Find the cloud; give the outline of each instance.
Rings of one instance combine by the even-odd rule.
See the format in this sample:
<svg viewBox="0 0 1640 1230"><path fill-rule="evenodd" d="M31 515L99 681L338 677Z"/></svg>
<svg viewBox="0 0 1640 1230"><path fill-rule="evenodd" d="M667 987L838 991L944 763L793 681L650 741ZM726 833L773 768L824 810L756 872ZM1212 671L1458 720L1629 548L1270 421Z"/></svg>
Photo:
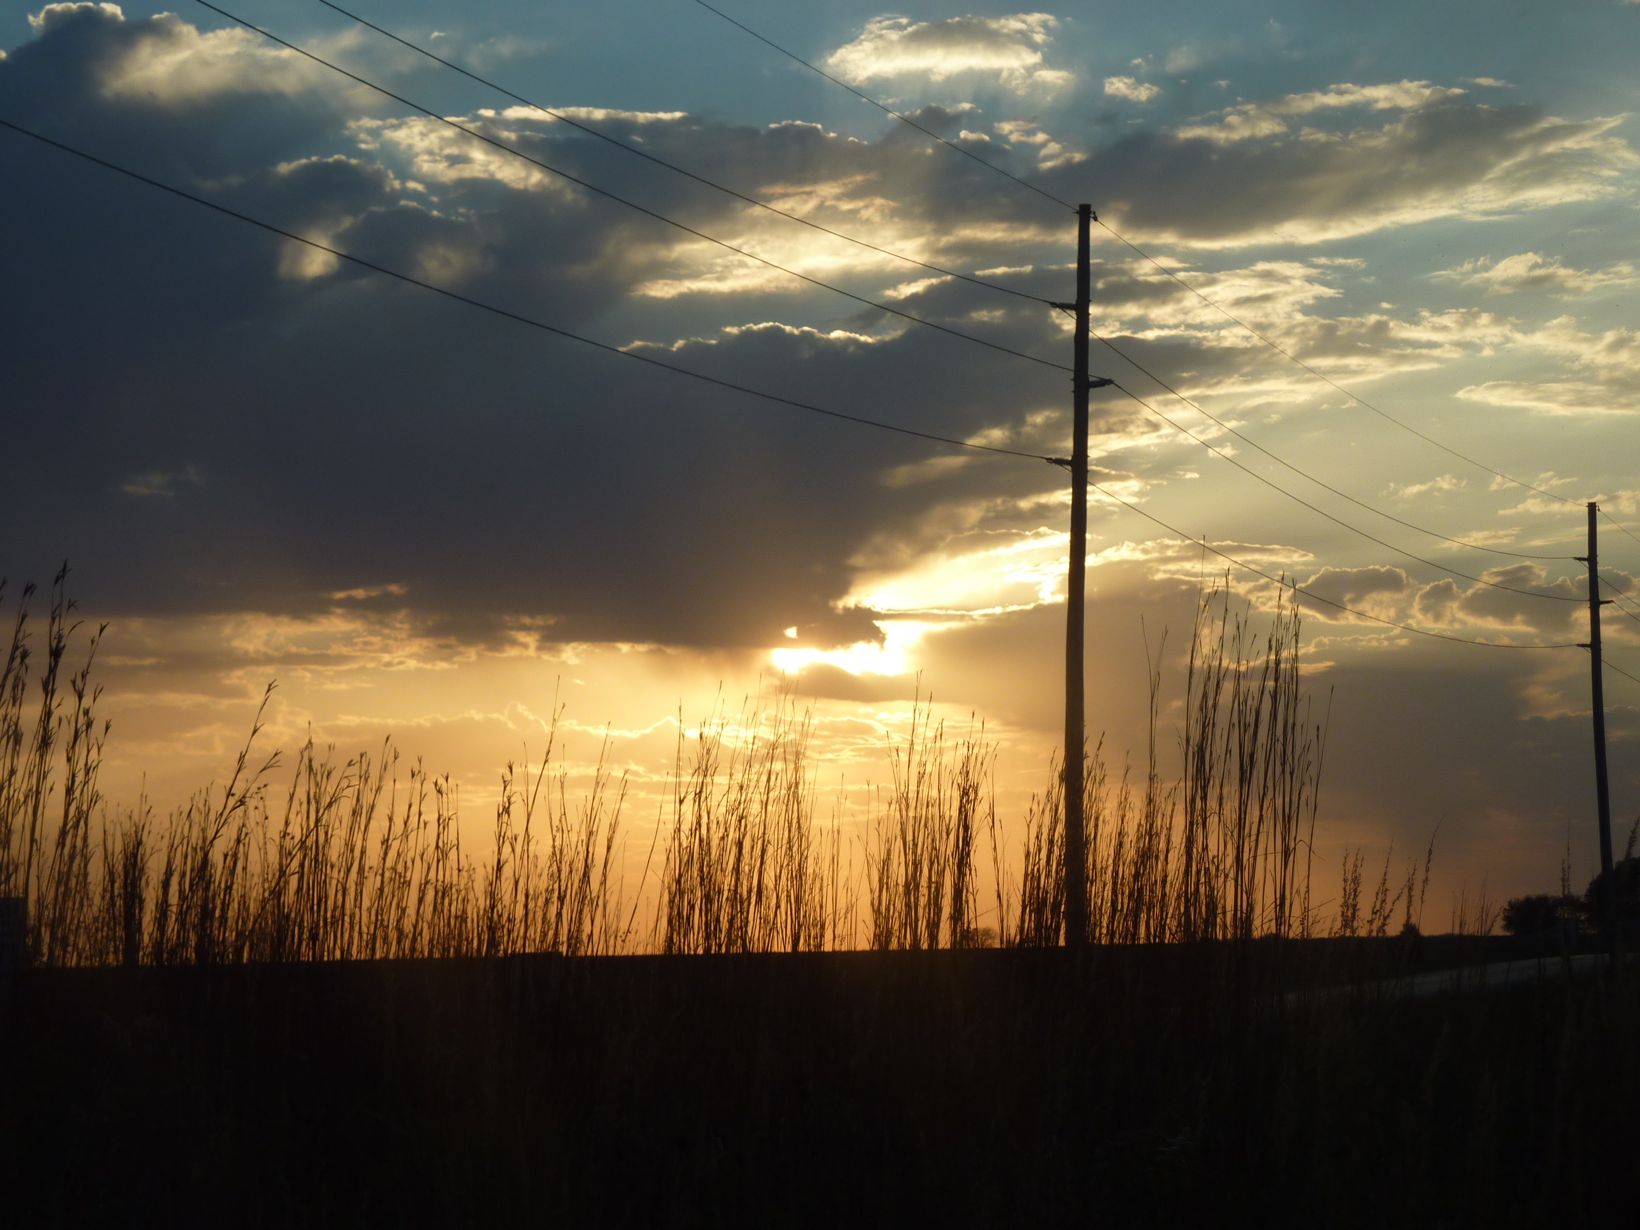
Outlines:
<svg viewBox="0 0 1640 1230"><path fill-rule="evenodd" d="M1573 316L1561 316L1550 321L1541 329L1527 336L1526 342L1609 379L1640 381L1640 331L1619 326L1599 333L1584 331Z"/></svg>
<svg viewBox="0 0 1640 1230"><path fill-rule="evenodd" d="M1455 395L1464 400L1481 404L1523 409L1553 417L1626 416L1640 413L1640 390L1614 396L1614 391L1605 385L1582 382L1528 382L1500 380L1464 386Z"/></svg>
<svg viewBox="0 0 1640 1230"><path fill-rule="evenodd" d="M1405 571L1399 568L1382 565L1351 568L1324 567L1296 585L1300 588L1325 600L1349 607L1370 608L1368 613L1379 614L1385 599L1397 599L1409 592L1412 583ZM1317 612L1323 619L1350 618L1345 612L1323 609Z"/></svg>
<svg viewBox="0 0 1640 1230"><path fill-rule="evenodd" d="M1104 92L1107 96L1120 98L1141 103L1150 101L1160 94L1160 88L1150 83L1141 83L1131 76L1115 76L1104 79Z"/></svg>
<svg viewBox="0 0 1640 1230"><path fill-rule="evenodd" d="M1049 44L1058 19L1046 13L1024 13L998 17L962 16L921 23L905 17L885 16L872 19L855 39L827 55L824 66L845 79L860 83L887 78L921 77L937 83L962 74L984 75L1016 93L1040 87L1055 88L1069 83L1072 73L1047 67L1042 50Z"/></svg>
<svg viewBox="0 0 1640 1230"><path fill-rule="evenodd" d="M191 465L185 465L179 469L167 470L152 470L131 476L120 485L120 489L124 494L141 499L174 497L182 486L199 486L204 482L198 467Z"/></svg>
<svg viewBox="0 0 1640 1230"><path fill-rule="evenodd" d="M1420 623L1440 627L1451 627L1460 622L1459 606L1462 595L1458 584L1449 577L1420 588L1415 596L1413 610L1415 616Z"/></svg>
<svg viewBox="0 0 1640 1230"><path fill-rule="evenodd" d="M1279 242L1306 244L1337 240L1442 218L1481 218L1612 196L1640 163L1640 157L1620 134L1621 116L1579 120L1547 116L1531 106L1492 107L1453 98L1352 128L1289 133L1284 118L1265 109L1239 110L1209 126L1189 126L1177 133L1137 132L1093 151L1085 161L1044 175L1049 190L1073 196L1088 181L1110 186L1100 214L1130 237L1216 247ZM1339 98L1329 91L1294 98ZM1391 94L1385 109L1405 100Z"/></svg>
<svg viewBox="0 0 1640 1230"><path fill-rule="evenodd" d="M1478 258L1433 276L1457 280L1460 284L1479 288L1490 294L1511 294L1536 291L1562 296L1582 295L1610 287L1633 285L1640 281L1640 270L1631 262L1619 262L1601 269L1587 270L1568 267L1557 257L1545 257L1535 252L1524 252L1493 261L1488 258Z"/></svg>
<svg viewBox="0 0 1640 1230"><path fill-rule="evenodd" d="M87 51L94 81L103 96L163 106L194 102L245 93L297 95L325 85L323 69L290 50L274 47L252 32L238 27L204 33L171 13L161 13L146 21L128 22L119 5L107 3L50 4L28 18L38 40L54 36L76 40Z"/></svg>
<svg viewBox="0 0 1640 1230"><path fill-rule="evenodd" d="M45 4L38 12L28 15L28 23L37 35L47 33L55 27L61 28L64 24L72 22L82 15L123 20L123 12L119 4L81 2L77 3L57 3Z"/></svg>
<svg viewBox="0 0 1640 1230"><path fill-rule="evenodd" d="M27 515L7 518L0 544L20 568L40 551L71 556L94 585L86 597L112 616L188 611L316 618L338 602L400 613L442 644L485 644L511 636L519 618L546 619L559 639L766 647L790 624L841 637L835 603L850 589L852 553L882 524L908 520L963 486L1024 494L1056 482L1038 466L964 468L898 487L887 476L938 451L889 436L869 444L812 419L517 328L341 264L295 268L281 243L23 144L13 150L19 175L74 188L45 197L5 194L0 222L35 242L5 245L0 271L8 283L53 286L63 306L20 321L10 340L31 362L9 375L8 398L26 420L0 469ZM634 339L602 318L661 270L691 273L693 249L655 222L510 173L410 121L379 122L336 108L312 138L314 115L266 109L261 140L173 149L176 127L213 108L185 97L162 115L86 91L69 100L89 129L124 131L122 159L144 168L157 150L184 166L176 178L249 212L479 298L622 344ZM1022 422L1028 411L1060 400L1054 377L1024 378L934 334L856 324L851 303L831 327L654 317L639 327L684 366L947 434L976 435ZM605 122L642 124L656 147L733 181L808 190L816 214L855 208L904 162L896 147L849 142L809 127L733 128L699 121L615 116ZM623 188L647 172L545 119L477 117L599 181ZM50 93L89 77L59 24L0 66L0 94L50 62ZM676 194L668 211L733 231L744 207L706 192ZM97 362L58 363L68 335L92 340ZM943 243L990 223L971 214L963 225L933 229ZM79 457L73 477L23 458ZM337 600L386 577L406 590ZM185 464L212 478L183 492ZM333 142L355 154L314 155Z"/></svg>
<svg viewBox="0 0 1640 1230"><path fill-rule="evenodd" d="M283 245L124 185L98 191L64 193L46 210L14 196L1 203L9 233L29 233L0 263L8 282L56 286L72 308L18 323L17 354L35 354L7 390L21 407L62 407L27 419L4 475L23 506L58 483L16 458L65 456L90 439L81 506L56 521L26 512L0 538L18 556L55 542L94 578L109 612L240 611L311 620L339 605L408 618L428 644L506 644L526 622L539 639L768 648L789 625L855 644L875 621L849 604L920 551L952 555L924 607L974 606L968 575L994 578L998 608L1055 600L1050 556L1066 498L1055 473L847 430L507 325L335 262L302 263ZM30 42L0 69L0 94L29 87L101 134L112 124L130 161L174 158L189 182L236 206L459 291L711 375L950 435L1056 454L1063 448L1063 380L815 292L575 189L431 121L374 117L344 94L294 98L260 88L285 66L248 57L236 88L257 101L254 141L174 141L233 102L180 95L161 107L105 98L85 65L104 53L64 35L91 19L79 16ZM958 159L909 157L927 142L898 128L867 142L813 124L731 125L688 114L608 108L580 113L666 157L921 258L986 269L1033 295L1063 297L1069 270L1040 258L1063 228L1022 218L1006 194L963 190L989 174ZM634 198L667 185L667 213L801 269L890 291L913 312L1033 353L1060 355L1063 321L1031 300L999 302L969 284L929 276L673 179L524 108L475 113L463 121ZM1319 318L1352 266L1329 257L1187 271L1202 290L1329 371L1379 375L1472 355L1516 336L1509 321L1477 311ZM1095 272L1112 339L1189 391L1233 398L1237 418L1307 403L1302 377L1257 370L1265 356L1186 291L1141 264L1099 262ZM1098 464L1129 499L1172 498L1175 436L1123 402L1096 400ZM987 156L1017 171L1086 175L1043 123L996 119ZM1033 545L1014 556L956 537L985 528ZM96 363L53 363L67 335L95 339ZM65 174L55 154L23 152L20 171L41 180ZM971 107L919 112L943 132L975 124ZM1196 576L1201 551L1184 545L1154 566ZM1311 567L1290 548L1252 548L1249 560ZM1151 133L1178 157L1204 146ZM1100 167L1131 153L1101 149L1087 156ZM1215 154L1233 160L1258 152L1246 143ZM177 482L191 464L210 484ZM87 246L85 236L144 236Z"/></svg>
<svg viewBox="0 0 1640 1230"><path fill-rule="evenodd" d="M1391 485L1388 493L1399 498L1408 499L1431 493L1446 495L1464 490L1469 485L1466 479L1450 474L1443 474L1432 479L1416 483Z"/></svg>
<svg viewBox="0 0 1640 1230"><path fill-rule="evenodd" d="M1457 395L1467 401L1525 409L1548 416L1596 418L1640 414L1640 333L1622 326L1596 333L1583 330L1573 316L1561 316L1520 337L1520 344L1542 351L1564 363L1583 379L1541 381L1497 380L1460 388Z"/></svg>
<svg viewBox="0 0 1640 1230"><path fill-rule="evenodd" d="M1288 119L1328 111L1348 109L1412 111L1465 94L1462 88L1435 86L1425 81L1404 81L1371 85L1337 84L1325 90L1293 94L1265 102L1243 103L1222 111L1217 121L1180 127L1177 134L1182 138L1231 143L1288 132Z"/></svg>
<svg viewBox="0 0 1640 1230"><path fill-rule="evenodd" d="M1009 120L996 123L994 128L1009 144L1036 149L1036 161L1040 168L1046 170L1081 162L1086 155L1068 150L1065 145L1045 131L1035 120Z"/></svg>

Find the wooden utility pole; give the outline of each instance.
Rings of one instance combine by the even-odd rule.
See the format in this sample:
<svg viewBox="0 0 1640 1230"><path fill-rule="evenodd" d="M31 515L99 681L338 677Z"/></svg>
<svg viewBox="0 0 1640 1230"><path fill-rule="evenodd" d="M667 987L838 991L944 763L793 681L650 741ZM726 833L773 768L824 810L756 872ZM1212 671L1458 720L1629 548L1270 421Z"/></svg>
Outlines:
<svg viewBox="0 0 1640 1230"><path fill-rule="evenodd" d="M1109 379L1089 379L1090 245L1091 205L1078 206L1078 253L1076 283L1073 384L1074 388L1073 452L1070 462L1072 492L1067 597L1065 732L1063 757L1065 894L1064 921L1066 947L1077 949L1087 944L1088 912L1084 802L1084 616L1087 502L1089 467L1089 389L1109 385Z"/></svg>
<svg viewBox="0 0 1640 1230"><path fill-rule="evenodd" d="M1597 530L1597 502L1587 503L1587 557L1578 557L1587 563L1590 639L1584 647L1590 651L1593 731L1601 868L1603 888L1599 905L1603 930L1606 934L1611 962L1615 969L1620 957L1619 921L1612 846L1603 689L1603 669L1600 618L1600 607L1610 601L1599 598Z"/></svg>

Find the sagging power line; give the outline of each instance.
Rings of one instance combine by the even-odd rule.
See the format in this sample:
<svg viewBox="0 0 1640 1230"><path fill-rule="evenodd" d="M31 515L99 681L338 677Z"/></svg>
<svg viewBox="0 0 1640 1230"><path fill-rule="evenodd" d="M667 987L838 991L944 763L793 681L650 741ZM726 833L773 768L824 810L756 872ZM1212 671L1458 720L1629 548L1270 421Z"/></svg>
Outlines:
<svg viewBox="0 0 1640 1230"><path fill-rule="evenodd" d="M1606 669L1640 686L1640 678L1624 669L1617 666L1608 659L1603 659L1603 664Z"/></svg>
<svg viewBox="0 0 1640 1230"><path fill-rule="evenodd" d="M956 271L949 270L899 254L833 230L766 204L697 174L630 144L610 136L591 126L547 108L492 81L436 54L346 9L330 0L319 0L320 3L365 27L377 32L397 43L488 87L496 90L506 96L533 108L554 119L614 145L689 178L723 192L741 200L802 223L851 242L855 242L873 250L939 273L943 276L948 276L1009 293L1036 302L1051 305L1050 300L986 282ZM1173 386L1126 354L1107 339L1101 337L1097 338L1115 353L1176 397L1225 430L1286 468L1335 495L1386 519L1438 539L1463 547L1515 558L1561 560L1569 560L1574 558L1568 555L1551 555L1535 553L1514 552L1473 543L1417 524L1381 509L1346 492L1324 481L1293 465L1275 453L1211 414L1194 401L1187 397ZM1577 601L1578 599L1562 595L1548 594L1540 591L1530 590L1500 582L1492 581L1482 577L1442 565L1387 542L1326 512L1266 479L1260 475L1230 458L1224 453L1188 431L1124 388L1123 392L1131 396L1148 410L1162 418L1176 429L1188 435L1194 440L1215 452L1215 454L1235 464L1249 474L1322 516L1374 543L1425 565L1439 569L1459 578L1505 591L1523 595L1563 601ZM1065 371L1071 370L1062 365L1006 347L1000 347L996 344L927 320L910 313L889 306L809 277L768 261L763 261L772 267L812 282L817 285L846 295L872 307L899 315L907 319L954 335L963 339L989 346L994 349L1001 349L1006 353L1020 357ZM1194 288L1185 283L1163 265L1141 251L1094 215L1091 219L1133 249L1188 289L1199 298L1224 314L1228 318L1243 326L1260 339L1280 350L1282 349L1256 330L1207 298ZM498 147L550 170L555 170L508 145L494 141L483 134L434 113L398 95L382 90L397 101L402 102L455 127L481 140L485 140ZM238 22L242 25L295 50L303 50L231 14L206 0L198 0L203 6L222 15ZM702 5L708 9L758 37L762 37L706 3ZM920 131L928 132L912 120L888 108L883 109L889 113L911 124ZM731 250L758 260L764 259L737 247L726 243L722 245ZM345 74L346 70L341 69L325 60L304 51L303 54L307 54L318 62ZM831 80L837 80L806 61L794 56L801 63ZM352 74L347 73L355 79L378 90L383 89ZM684 227L691 233L698 235L704 234L693 228ZM982 159L986 166L999 171L1002 170ZM624 204L632 205L623 198L613 197ZM953 145L952 147L962 153L961 147ZM652 216L658 216L652 211L644 210ZM860 97L872 101L866 96L860 93ZM1302 365L1302 361L1288 355ZM584 187L586 182L577 179ZM785 54L792 54L778 47ZM846 83L838 82L847 88ZM673 221L663 217L662 220Z"/></svg>
<svg viewBox="0 0 1640 1230"><path fill-rule="evenodd" d="M1150 521L1176 537L1208 551L1234 565L1311 600L1366 620L1425 637L1482 647L1525 650L1552 650L1580 648L1581 644L1576 642L1532 643L1484 641L1430 630L1368 613L1305 589L1284 578L1270 573L1214 546L1208 540L1194 537L1089 478L1088 486L1099 494Z"/></svg>
<svg viewBox="0 0 1640 1230"><path fill-rule="evenodd" d="M933 321L785 266L620 195L429 108L314 53L206 0L195 0L201 6L278 45L296 53L348 79L452 129L554 175L581 188L683 232L796 279L847 298L866 306L967 342L1044 367L1069 373L1070 367Z"/></svg>
<svg viewBox="0 0 1640 1230"><path fill-rule="evenodd" d="M1060 207L1075 212L1078 207L1041 187L1010 172L981 157L975 152L954 143L908 116L892 108L773 41L756 30L703 0L694 0L703 8L814 73L889 116L909 126L930 138Z"/></svg>
<svg viewBox="0 0 1640 1230"><path fill-rule="evenodd" d="M1399 525L1464 548L1511 558L1544 561L1572 561L1576 556L1510 551L1452 536L1400 517L1359 498L1321 479L1292 463L1215 415L1132 357L1107 338L1094 334L1095 338L1125 362L1150 379L1167 392L1231 435L1290 471L1342 499Z"/></svg>
<svg viewBox="0 0 1640 1230"><path fill-rule="evenodd" d="M1524 589L1471 574L1405 550L1343 520L1281 486L1190 430L1117 382L1111 382L1113 386L1168 425L1232 466L1318 515L1370 542L1422 564L1453 576L1495 589L1523 596L1563 602L1582 602L1580 597Z"/></svg>
<svg viewBox="0 0 1640 1230"><path fill-rule="evenodd" d="M1630 529L1617 521L1602 509L1599 510L1600 515L1606 519L1608 523L1636 542L1640 544L1640 536Z"/></svg>
<svg viewBox="0 0 1640 1230"><path fill-rule="evenodd" d="M316 0L320 4L402 46L465 77L565 125L742 202L815 231L936 274L999 293L1051 307L1051 299L899 252L808 218L731 187L558 110L550 108L347 9L331 0Z"/></svg>
<svg viewBox="0 0 1640 1230"><path fill-rule="evenodd" d="M1246 321L1232 313L1192 286L1175 272L1140 248L1103 221L1098 221L1100 227L1194 296L1256 339L1300 368L1366 409L1437 448L1496 477L1523 488L1569 505L1576 505L1579 501L1563 496L1494 468L1465 453L1450 446L1381 409L1338 383L1288 350Z"/></svg>
<svg viewBox="0 0 1640 1230"><path fill-rule="evenodd" d="M1507 482L1570 506L1582 502L1565 497L1491 466L1447 444L1374 405L1338 383L1235 314L1224 308L1094 214L1091 221L1212 309L1297 366L1371 412L1442 451ZM703 0L694 2L802 66L944 146L1065 209L1076 210L1077 206L985 159L973 151L955 143L806 60L742 22ZM1640 537L1620 526L1623 531L1640 542Z"/></svg>
<svg viewBox="0 0 1640 1230"><path fill-rule="evenodd" d="M796 410L948 446L1039 462L1052 462L1050 456L964 440L823 407L695 371L640 353L596 340L385 266L284 228L98 156L1 117L0 126L148 186L381 275L504 318L610 354Z"/></svg>

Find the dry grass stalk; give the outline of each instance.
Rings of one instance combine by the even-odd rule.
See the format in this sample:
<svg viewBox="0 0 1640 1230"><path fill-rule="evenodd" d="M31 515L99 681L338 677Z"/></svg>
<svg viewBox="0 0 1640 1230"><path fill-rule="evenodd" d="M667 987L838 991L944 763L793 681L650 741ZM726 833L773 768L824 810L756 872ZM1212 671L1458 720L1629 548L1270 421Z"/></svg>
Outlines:
<svg viewBox="0 0 1640 1230"><path fill-rule="evenodd" d="M487 842L465 844L458 788L384 747L348 759L308 741L294 754L280 798L269 798L281 757L257 754L268 696L227 780L159 819L144 801L112 813L98 795L97 774L107 727L96 722L92 635L77 671L66 666L77 627L57 577L39 671L33 669L25 593L0 679L0 891L27 897L35 958L53 964L229 962L507 954L526 951L706 953L874 948L927 949L988 942L979 922L976 829L988 831L1000 942L1031 947L1063 940L1063 808L1058 772L1026 809L1017 874L1010 874L993 793L994 749L977 726L953 740L919 695L904 744L890 747L891 784L878 794L855 858L836 815L829 828L816 824L811 715L786 697L679 736L652 922L640 938L618 874L626 783L607 767L608 744L576 801L551 741L539 767L508 764ZM1187 662L1179 780L1161 771L1161 645L1149 661L1149 739L1142 774L1108 767L1102 742L1085 752L1091 940L1108 943L1193 941L1311 933L1310 868L1325 727L1312 721L1299 674L1299 614L1284 602L1261 641L1219 590L1201 601ZM1392 893L1388 861L1371 901L1362 909L1362 854L1346 857L1337 933L1382 934L1398 906L1411 922L1415 867Z"/></svg>

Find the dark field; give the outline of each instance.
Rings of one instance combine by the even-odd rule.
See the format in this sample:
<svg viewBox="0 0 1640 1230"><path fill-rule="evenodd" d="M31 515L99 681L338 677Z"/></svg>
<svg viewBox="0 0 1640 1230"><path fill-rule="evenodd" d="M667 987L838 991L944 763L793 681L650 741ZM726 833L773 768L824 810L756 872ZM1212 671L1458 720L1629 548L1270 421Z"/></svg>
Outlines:
<svg viewBox="0 0 1640 1230"><path fill-rule="evenodd" d="M1040 951L504 959L22 971L3 990L4 1178L9 1225L1026 1224L1050 1217L1078 1224L1570 1225L1599 1214L1627 1224L1640 1060L1635 979L1548 977L1519 989L1398 1000L1364 986L1306 999L1279 992L1512 954L1504 941L1425 938L1414 951L1390 940Z"/></svg>

